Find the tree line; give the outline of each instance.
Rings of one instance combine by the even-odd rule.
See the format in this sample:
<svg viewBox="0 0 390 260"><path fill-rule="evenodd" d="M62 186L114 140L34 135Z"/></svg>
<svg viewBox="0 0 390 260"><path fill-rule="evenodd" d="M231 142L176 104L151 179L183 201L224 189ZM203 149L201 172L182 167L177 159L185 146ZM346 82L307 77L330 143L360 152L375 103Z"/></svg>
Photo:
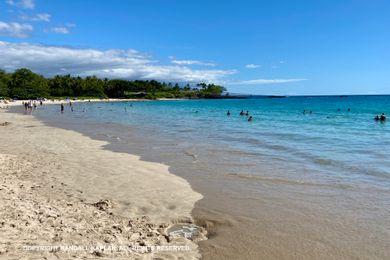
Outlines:
<svg viewBox="0 0 390 260"><path fill-rule="evenodd" d="M145 98L149 99L164 98L216 98L221 97L222 93L227 90L223 86L212 84L200 83L193 87L189 85L181 86L177 83L167 83L154 80L132 80L99 78L95 76L90 76L83 78L78 76L76 77L69 75L57 75L51 78L45 78L44 76L37 74L26 68L21 68L12 73L8 73L0 69L0 98L26 99L49 98L81 97L96 98Z"/></svg>

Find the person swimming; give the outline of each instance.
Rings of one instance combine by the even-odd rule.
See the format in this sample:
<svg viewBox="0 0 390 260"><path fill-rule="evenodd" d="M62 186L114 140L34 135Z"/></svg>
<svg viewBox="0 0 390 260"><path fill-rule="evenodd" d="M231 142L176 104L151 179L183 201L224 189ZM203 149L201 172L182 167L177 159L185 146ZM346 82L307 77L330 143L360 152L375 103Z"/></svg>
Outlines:
<svg viewBox="0 0 390 260"><path fill-rule="evenodd" d="M254 119L252 118L254 117L250 116L249 115L248 122L250 122Z"/></svg>
<svg viewBox="0 0 390 260"><path fill-rule="evenodd" d="M384 113L382 113L380 117L380 121L386 121L386 117Z"/></svg>
<svg viewBox="0 0 390 260"><path fill-rule="evenodd" d="M249 111L246 111L245 115L248 116L249 116Z"/></svg>
<svg viewBox="0 0 390 260"><path fill-rule="evenodd" d="M243 116L244 115L244 111L242 110L241 109L240 116Z"/></svg>
<svg viewBox="0 0 390 260"><path fill-rule="evenodd" d="M383 112L381 115L376 115L374 119L375 121L379 121L383 122L386 121L386 116Z"/></svg>
<svg viewBox="0 0 390 260"><path fill-rule="evenodd" d="M227 116L230 116L231 114L229 109L227 112Z"/></svg>

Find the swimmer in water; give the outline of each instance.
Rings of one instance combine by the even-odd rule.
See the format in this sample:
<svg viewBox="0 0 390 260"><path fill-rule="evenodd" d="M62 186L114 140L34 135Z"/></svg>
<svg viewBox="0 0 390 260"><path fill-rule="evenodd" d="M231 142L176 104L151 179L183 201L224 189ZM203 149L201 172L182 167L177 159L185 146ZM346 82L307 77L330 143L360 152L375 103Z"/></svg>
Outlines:
<svg viewBox="0 0 390 260"><path fill-rule="evenodd" d="M253 118L251 115L248 119L248 122L250 122L254 119Z"/></svg>
<svg viewBox="0 0 390 260"><path fill-rule="evenodd" d="M241 116L245 115L244 114L243 110L241 110L240 115Z"/></svg>
<svg viewBox="0 0 390 260"><path fill-rule="evenodd" d="M229 110L227 112L227 116L230 116L231 114Z"/></svg>
<svg viewBox="0 0 390 260"><path fill-rule="evenodd" d="M246 111L245 115L248 116L249 116L249 111Z"/></svg>
<svg viewBox="0 0 390 260"><path fill-rule="evenodd" d="M384 122L385 120L386 122L386 117L384 113L382 113L380 117L380 121Z"/></svg>

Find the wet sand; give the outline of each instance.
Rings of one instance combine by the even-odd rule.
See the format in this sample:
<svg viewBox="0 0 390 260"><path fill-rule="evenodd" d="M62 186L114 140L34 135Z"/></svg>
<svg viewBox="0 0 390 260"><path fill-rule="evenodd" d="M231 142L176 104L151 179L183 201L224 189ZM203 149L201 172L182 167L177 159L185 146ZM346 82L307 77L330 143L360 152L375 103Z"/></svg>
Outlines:
<svg viewBox="0 0 390 260"><path fill-rule="evenodd" d="M0 123L9 122L0 126L0 172L1 176L0 189L0 258L6 259L15 258L71 257L80 258L135 256L143 258L158 257L169 259L186 258L200 258L196 241L204 238L202 229L197 229L200 233L187 238L170 234L169 230L178 223L187 226L193 226L191 212L195 202L202 198L200 194L193 191L187 181L170 173L167 165L141 161L138 156L122 153L117 153L102 149L106 142L93 140L77 132L47 126L30 115L7 113L1 108L0 113ZM43 246L54 245L79 246L83 247L105 245L123 246L127 249L110 251L99 248L89 248L77 251L37 249L38 245ZM152 250L149 246L162 246ZM171 246L181 246L178 250Z"/></svg>

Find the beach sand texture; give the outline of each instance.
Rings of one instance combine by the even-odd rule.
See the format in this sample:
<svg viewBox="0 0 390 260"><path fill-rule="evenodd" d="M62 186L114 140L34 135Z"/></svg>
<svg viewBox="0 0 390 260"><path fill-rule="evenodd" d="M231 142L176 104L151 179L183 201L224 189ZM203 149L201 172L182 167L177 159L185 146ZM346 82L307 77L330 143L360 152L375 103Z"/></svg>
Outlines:
<svg viewBox="0 0 390 260"><path fill-rule="evenodd" d="M112 152L104 149L105 142L93 140L76 132L46 126L29 115L10 113L0 110L0 122L10 122L0 127L0 201L0 258L7 259L54 257L65 258L74 257L78 258L115 257L127 256L145 258L159 257L165 259L176 259L182 257L186 259L200 258L196 241L204 238L203 231L197 236L190 239L168 236L167 229L175 223L192 224L191 212L195 202L202 198L201 194L194 192L184 179L169 173L167 165L141 161L138 156ZM132 252L126 255L123 251L112 252L100 250L56 251L50 252L46 250L29 251L22 247L29 245L67 245L71 246L110 245L156 246L161 245L175 246L180 245L185 246L177 252L168 251L158 252Z"/></svg>

